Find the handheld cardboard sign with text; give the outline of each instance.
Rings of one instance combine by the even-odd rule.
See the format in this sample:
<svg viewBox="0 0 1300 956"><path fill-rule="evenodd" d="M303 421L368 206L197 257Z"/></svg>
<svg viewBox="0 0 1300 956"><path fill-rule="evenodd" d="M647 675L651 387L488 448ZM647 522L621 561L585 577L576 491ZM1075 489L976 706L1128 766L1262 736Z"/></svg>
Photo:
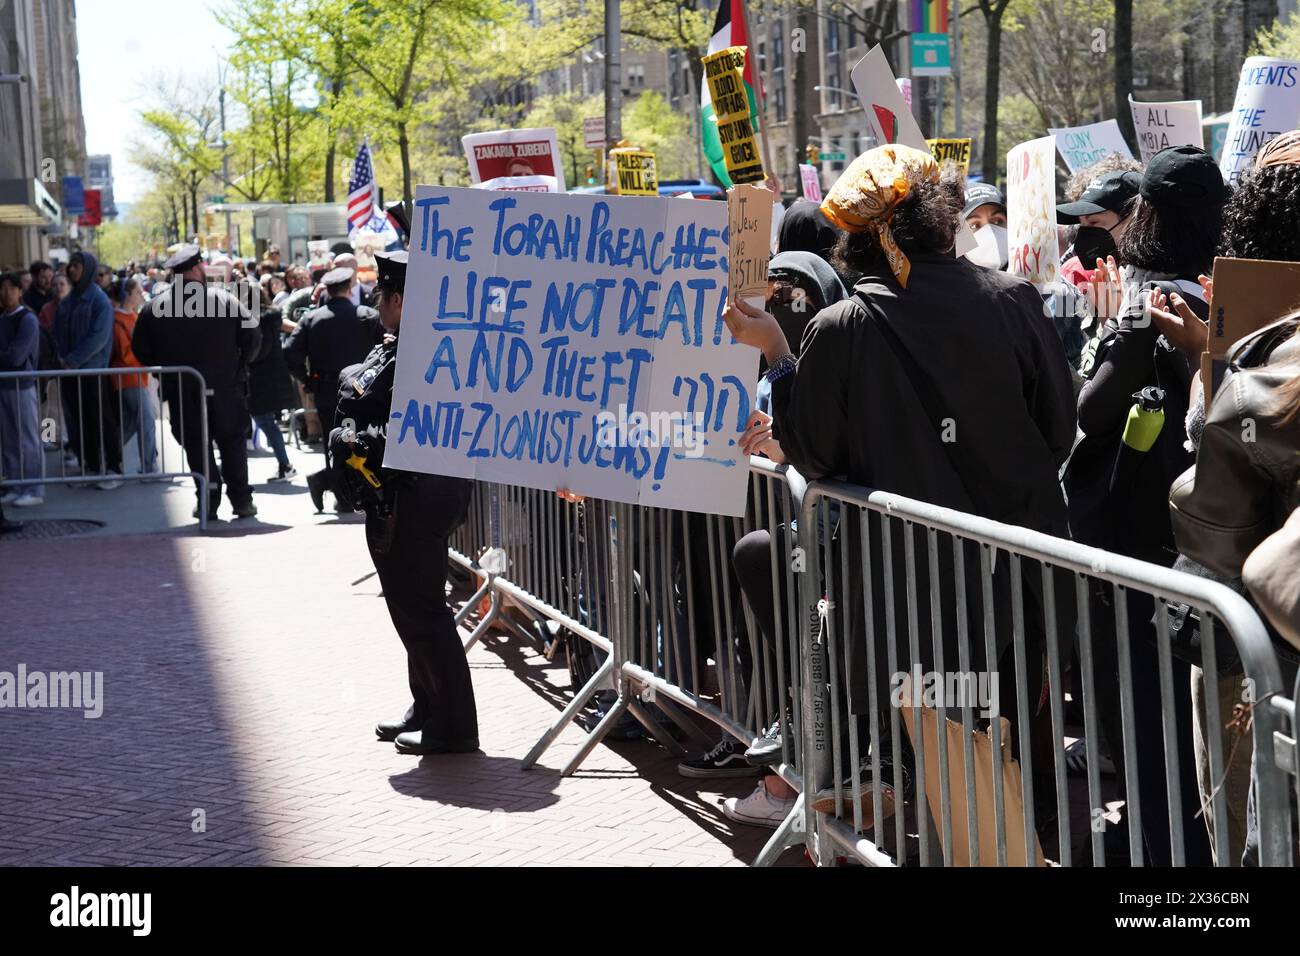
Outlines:
<svg viewBox="0 0 1300 956"><path fill-rule="evenodd" d="M1300 61L1256 56L1247 58L1243 66L1219 165L1229 185L1235 187L1241 176L1249 167L1260 148L1277 136L1300 126Z"/></svg>
<svg viewBox="0 0 1300 956"><path fill-rule="evenodd" d="M502 191L545 192L560 192L556 178L548 175L535 175L531 176L507 176L499 177L474 184L474 188Z"/></svg>
<svg viewBox="0 0 1300 956"><path fill-rule="evenodd" d="M416 190L405 292L406 315L399 346L383 463L386 467L575 493L624 502L735 516L745 513L748 463L738 444L753 406L759 354L733 340L724 323L728 285L727 210L721 203L575 194L517 193L422 185Z"/></svg>
<svg viewBox="0 0 1300 956"><path fill-rule="evenodd" d="M613 165L614 176L612 181L617 185L617 194L627 196L659 196L654 153L634 148L618 148L610 151L610 158Z"/></svg>
<svg viewBox="0 0 1300 956"><path fill-rule="evenodd" d="M1188 144L1203 149L1201 106L1200 100L1161 102L1137 102L1130 93L1129 103L1143 163L1147 163L1157 152L1170 147Z"/></svg>
<svg viewBox="0 0 1300 956"><path fill-rule="evenodd" d="M1097 162L1113 152L1127 158L1132 158L1131 150L1124 138L1115 119L1108 119L1097 123L1075 127L1055 129L1049 128L1049 133L1056 137L1056 145L1070 172L1074 173Z"/></svg>
<svg viewBox="0 0 1300 956"><path fill-rule="evenodd" d="M734 184L762 182L766 177L759 152L743 75L747 52L745 46L732 46L701 57L727 172Z"/></svg>
<svg viewBox="0 0 1300 956"><path fill-rule="evenodd" d="M759 308L765 308L768 264L771 256L771 235L774 193L764 186L745 184L728 189L729 257L729 294Z"/></svg>
<svg viewBox="0 0 1300 956"><path fill-rule="evenodd" d="M473 184L504 177L550 176L556 179L556 192L564 192L566 187L555 128L533 128L529 129L514 129L468 134L462 137Z"/></svg>
<svg viewBox="0 0 1300 956"><path fill-rule="evenodd" d="M1208 351L1202 355L1202 380L1208 409L1226 370L1226 356L1234 343L1300 307L1300 262L1254 260L1216 257L1213 270L1213 294L1210 313Z"/></svg>
<svg viewBox="0 0 1300 956"><path fill-rule="evenodd" d="M970 157L972 142L972 138L935 138L926 141L937 162L941 164L948 162L956 163L964 176L969 174Z"/></svg>
<svg viewBox="0 0 1300 956"><path fill-rule="evenodd" d="M853 68L850 75L853 87L865 110L868 127L879 145L898 143L922 150L930 150L929 144L905 100L881 46L877 43ZM973 235L959 218L954 255L960 257L977 247Z"/></svg>

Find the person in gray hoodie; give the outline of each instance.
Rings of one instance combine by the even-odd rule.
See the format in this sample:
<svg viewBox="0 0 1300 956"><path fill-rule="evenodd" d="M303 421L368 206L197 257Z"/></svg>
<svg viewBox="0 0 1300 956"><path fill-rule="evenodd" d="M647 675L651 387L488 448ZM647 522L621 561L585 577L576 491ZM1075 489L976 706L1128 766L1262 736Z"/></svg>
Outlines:
<svg viewBox="0 0 1300 956"><path fill-rule="evenodd" d="M107 369L110 363L112 343L113 309L108 297L95 282L98 261L91 253L77 252L69 260L66 273L73 289L59 304L54 319L54 335L59 358L65 369ZM122 473L122 455L118 418L110 384L105 376L65 378L61 383L65 418L70 448L79 458L85 473L111 473L109 478L97 486L106 489L117 487L121 483L110 477Z"/></svg>

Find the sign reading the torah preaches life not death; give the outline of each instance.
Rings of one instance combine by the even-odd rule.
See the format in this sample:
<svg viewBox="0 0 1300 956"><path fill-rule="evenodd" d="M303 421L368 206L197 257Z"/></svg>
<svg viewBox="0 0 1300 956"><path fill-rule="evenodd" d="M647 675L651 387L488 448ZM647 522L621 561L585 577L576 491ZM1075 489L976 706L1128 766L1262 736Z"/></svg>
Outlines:
<svg viewBox="0 0 1300 956"><path fill-rule="evenodd" d="M677 202L670 199L519 193L423 186L417 189L399 349L384 466L576 493L626 502L737 516L743 514L748 470L737 443L752 406L758 367L757 351L733 342L724 324L728 285L727 208L723 203Z"/></svg>

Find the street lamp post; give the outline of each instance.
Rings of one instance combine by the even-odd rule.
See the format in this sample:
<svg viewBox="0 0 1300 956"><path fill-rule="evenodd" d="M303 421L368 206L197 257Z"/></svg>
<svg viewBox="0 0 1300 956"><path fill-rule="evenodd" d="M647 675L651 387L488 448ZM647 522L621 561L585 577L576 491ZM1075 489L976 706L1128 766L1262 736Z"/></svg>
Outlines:
<svg viewBox="0 0 1300 956"><path fill-rule="evenodd" d="M229 174L229 152L226 131L226 119L225 104L226 98L225 77L228 66L224 66L219 62L219 103L221 134L223 194L230 183ZM228 208L224 211L226 243L228 247L227 251L233 258L235 254L233 247L231 219L231 213Z"/></svg>

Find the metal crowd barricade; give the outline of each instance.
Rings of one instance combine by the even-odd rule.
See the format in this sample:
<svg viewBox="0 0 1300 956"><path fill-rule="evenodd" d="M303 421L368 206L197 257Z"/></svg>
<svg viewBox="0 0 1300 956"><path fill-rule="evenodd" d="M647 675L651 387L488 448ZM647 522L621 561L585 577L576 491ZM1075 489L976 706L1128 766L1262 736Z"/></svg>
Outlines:
<svg viewBox="0 0 1300 956"><path fill-rule="evenodd" d="M785 469L764 460L752 459L747 513L741 520L588 499L578 504L559 499L554 493L510 486L477 485L467 521L452 538L451 560L483 582L457 614L461 622L486 598L492 602L467 644L467 649L494 623L521 630L503 611L505 600L544 621L557 623L609 656L523 761L529 768L599 689L617 689L619 698L562 771L570 775L626 710L639 720L650 735L678 754L682 748L648 709L649 704L690 736L709 744L716 742L687 711L747 744L786 711L795 712L794 732L783 733L780 773L797 785L798 713L788 702L798 697L797 650L787 636L797 633L793 600L777 601L775 646L768 645L740 593L731 564L731 550L742 535L760 529L774 529L769 543L772 593L794 594L794 578L787 559L777 553L799 508Z"/></svg>
<svg viewBox="0 0 1300 956"><path fill-rule="evenodd" d="M207 449L209 444L206 383L201 374L191 366L152 366L123 368L0 372L0 395L17 409L23 399L23 383L34 379L37 405L37 440L35 448L24 447L20 437L0 430L0 460L17 469L18 476L3 473L0 488L11 490L55 484L97 484L109 481L151 481L191 477L199 483L199 500L206 502L209 482ZM167 420L182 451L197 430L199 447L205 450L200 462L189 465L174 450L168 463L168 444L162 427ZM131 412L123 390L113 384L125 376L150 375L150 384ZM133 443L138 451L141 471L127 474L121 465L123 454ZM68 450L76 455L78 473L71 473L64 455ZM207 507L199 507L199 529L207 528ZM149 436L156 456L156 467L148 468ZM48 456L57 455L57 469L48 467ZM56 450L46 451L46 441L57 444ZM153 393L155 376L162 399ZM118 473L108 470L111 464L119 464Z"/></svg>
<svg viewBox="0 0 1300 956"><path fill-rule="evenodd" d="M1039 533L870 489L828 481L807 487L797 533L807 566L799 581L803 691L805 840L819 864L849 856L867 865L1013 865L1046 861L1071 866L1077 842L1104 866L1106 817L1123 797L1129 863L1185 864L1187 839L1180 753L1193 731L1179 691L1190 693L1186 649L1195 646L1211 687L1228 655L1237 654L1244 689L1255 755L1273 755L1275 735L1283 736L1280 664L1262 623L1244 598L1218 583ZM1260 863L1290 866L1294 854L1287 778L1272 759L1255 759L1253 783L1259 822ZM1066 765L1067 716L1063 677L1076 640L1079 660L1072 703L1080 705L1087 758L1086 781L1070 788ZM1230 721L1213 691L1204 694L1209 779L1222 783L1229 760L1251 761L1220 729ZM1212 822L1216 865L1233 865L1226 788L1216 784L1203 814ZM1126 784L1107 802L1099 772L1102 719L1114 714L1110 743ZM992 694L971 693L981 674ZM917 681L934 693L917 694Z"/></svg>
<svg viewBox="0 0 1300 956"><path fill-rule="evenodd" d="M1269 703L1283 718L1283 728L1274 731L1273 738L1272 761L1278 769L1288 775L1293 788L1291 795L1293 812L1300 814L1300 710L1296 707L1300 699L1300 672L1298 670L1292 696L1288 698L1278 695L1271 698ZM1297 841L1297 831L1293 829L1290 835L1292 849L1300 851Z"/></svg>

